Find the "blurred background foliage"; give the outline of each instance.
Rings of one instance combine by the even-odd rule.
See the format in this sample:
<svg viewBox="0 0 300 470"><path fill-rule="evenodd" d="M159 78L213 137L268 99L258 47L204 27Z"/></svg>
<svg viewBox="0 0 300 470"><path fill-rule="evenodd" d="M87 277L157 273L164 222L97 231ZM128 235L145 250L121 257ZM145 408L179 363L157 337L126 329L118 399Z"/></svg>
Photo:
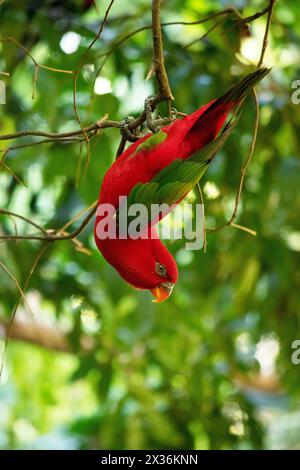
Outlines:
<svg viewBox="0 0 300 470"><path fill-rule="evenodd" d="M115 449L158 448L215 449L300 448L299 381L300 366L291 363L291 342L300 337L299 254L300 250L299 139L300 107L291 102L292 82L300 77L299 32L300 4L291 0L277 0L265 64L273 67L271 74L259 87L261 111L259 133L255 156L249 170L237 221L257 231L257 238L233 228L226 228L208 236L207 253L184 251L182 242L171 243L170 247L179 264L180 278L172 297L162 305L153 304L148 293L136 291L122 281L95 249L91 222L79 238L90 254L79 251L71 241L60 241L48 247L42 256L27 288L27 298L35 316L31 316L21 302L15 321L29 328L37 326L61 332L68 338L71 352L60 352L28 342L10 340L0 390L0 448L108 448ZM21 185L2 165L0 176L0 207L19 213L48 228L59 228L97 198L104 173L113 160L120 138L118 129L106 129L91 141L91 159L87 174L76 177L80 163L80 144L47 143L8 152L4 163L28 186ZM147 96L155 92L155 80L144 81L151 62L151 31L147 30L134 35L115 49L99 72L105 53L130 32L151 22L150 0L116 0L101 38L87 56L78 83L78 109L84 124L90 124L107 114L115 120L139 113ZM238 28L232 17L225 20L204 39L185 47L206 33L216 20L193 26L176 25L164 28L165 58L177 110L188 113L220 94L242 75L249 72L258 59L266 20L265 16L251 23L248 29ZM83 0L60 2L53 0L6 0L0 4L1 37L12 36L28 49L39 63L59 69L74 70L80 58L96 34L108 2L97 0L98 10ZM1 42L0 71L11 74L0 78L7 84L7 105L0 105L1 134L31 129L59 132L77 129L72 100L73 76L39 68L34 100L32 96L34 64L21 48L9 42ZM250 144L255 115L253 103L249 98L236 130L206 175L203 183L208 227L216 226L228 218L232 211L241 168ZM212 0L172 0L163 3L162 21L195 21L233 4L244 17L265 9L266 0ZM11 271L22 286L42 245L35 241L0 242L0 261ZM1 267L0 300L0 335L10 318L19 293L14 282ZM0 215L1 234L14 233L15 227L11 217ZM32 227L16 219L18 233L32 233ZM21 141L1 142L1 151ZM27 136L21 143L30 143L37 139Z"/></svg>

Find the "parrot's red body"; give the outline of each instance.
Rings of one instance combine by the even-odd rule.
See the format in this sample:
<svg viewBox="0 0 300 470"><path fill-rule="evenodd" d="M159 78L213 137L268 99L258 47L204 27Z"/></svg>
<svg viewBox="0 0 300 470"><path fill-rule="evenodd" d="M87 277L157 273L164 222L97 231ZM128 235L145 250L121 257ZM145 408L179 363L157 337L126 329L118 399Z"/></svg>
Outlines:
<svg viewBox="0 0 300 470"><path fill-rule="evenodd" d="M150 180L161 170L166 167L174 160L180 158L187 158L197 150L213 140L219 131L227 117L228 113L233 107L234 103L224 103L211 114L208 113L204 120L200 120L203 114L214 101L211 101L193 113L182 119L177 119L171 124L161 129L166 133L168 137L164 143L150 150L145 150L140 152L132 158L131 157L139 145L152 135L148 134L129 146L117 160L113 164L106 174L102 185L99 202L107 202L117 206L119 195L128 195L131 189L139 182L146 182Z"/></svg>
<svg viewBox="0 0 300 470"><path fill-rule="evenodd" d="M221 97L208 103L193 113L181 119L177 119L169 125L161 129L164 140L147 147L146 140L151 139L152 134L146 135L128 147L123 153L112 165L105 175L101 189L99 200L99 205L106 203L112 204L118 210L119 196L129 196L138 183L146 184L153 181L159 177L163 171L167 174L169 168L174 181L174 176L171 172L175 161L182 160L190 161L191 157L215 141L229 115L241 102L249 90L259 80L268 73L267 69L262 69L246 77ZM150 289L158 301L162 301L169 296L173 286L177 282L178 272L177 267L174 259L156 235L154 229L150 238L146 239L108 239L101 240L97 235L97 225L102 216L97 216L95 227L95 238L97 246L108 262L112 264L122 277L136 288ZM211 159L200 161L202 168L199 174L199 179ZM174 198L174 204L178 202L186 195L178 190L178 198Z"/></svg>

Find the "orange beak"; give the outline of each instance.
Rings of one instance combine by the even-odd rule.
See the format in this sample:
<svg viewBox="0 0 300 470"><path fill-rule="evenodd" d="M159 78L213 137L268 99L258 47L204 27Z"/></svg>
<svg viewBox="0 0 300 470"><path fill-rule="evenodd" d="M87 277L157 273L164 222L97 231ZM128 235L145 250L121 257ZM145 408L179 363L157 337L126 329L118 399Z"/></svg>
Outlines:
<svg viewBox="0 0 300 470"><path fill-rule="evenodd" d="M165 300L171 295L174 285L174 284L170 282L165 282L167 283L163 283L153 289L151 289L152 294L155 296L155 300L152 301L156 303L161 302Z"/></svg>

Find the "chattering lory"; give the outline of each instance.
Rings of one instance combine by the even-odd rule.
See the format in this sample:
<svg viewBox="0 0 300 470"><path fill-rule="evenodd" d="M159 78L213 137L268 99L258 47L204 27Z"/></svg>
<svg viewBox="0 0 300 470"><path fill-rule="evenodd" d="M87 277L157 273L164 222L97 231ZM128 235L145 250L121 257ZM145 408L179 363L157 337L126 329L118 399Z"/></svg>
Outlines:
<svg viewBox="0 0 300 470"><path fill-rule="evenodd" d="M144 203L148 209L153 204L169 204L172 208L185 197L201 178L213 158L230 134L236 123L236 113L253 87L270 72L268 68L261 68L243 78L220 97L211 101L186 117L177 119L154 134L149 133L130 145L110 167L104 177L101 189L94 233L97 246L104 257L118 272L122 278L136 288L150 290L155 297L156 301L160 302L168 298L178 278L178 269L174 259L157 235L155 228L156 220L149 218L146 230L148 237L128 238L118 236L105 238L99 235L99 225L105 216L100 210L102 204L111 204L116 210L115 220L118 225L119 197L126 196L128 208L135 203Z"/></svg>

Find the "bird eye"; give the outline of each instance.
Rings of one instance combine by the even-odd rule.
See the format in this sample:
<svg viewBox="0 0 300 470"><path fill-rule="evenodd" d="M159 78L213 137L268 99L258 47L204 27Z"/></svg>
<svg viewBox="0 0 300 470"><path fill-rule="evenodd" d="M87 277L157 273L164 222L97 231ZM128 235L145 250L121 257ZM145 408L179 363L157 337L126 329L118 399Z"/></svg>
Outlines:
<svg viewBox="0 0 300 470"><path fill-rule="evenodd" d="M165 266L157 262L156 261L156 265L155 269L157 274L163 276L167 275L166 274L166 270Z"/></svg>

